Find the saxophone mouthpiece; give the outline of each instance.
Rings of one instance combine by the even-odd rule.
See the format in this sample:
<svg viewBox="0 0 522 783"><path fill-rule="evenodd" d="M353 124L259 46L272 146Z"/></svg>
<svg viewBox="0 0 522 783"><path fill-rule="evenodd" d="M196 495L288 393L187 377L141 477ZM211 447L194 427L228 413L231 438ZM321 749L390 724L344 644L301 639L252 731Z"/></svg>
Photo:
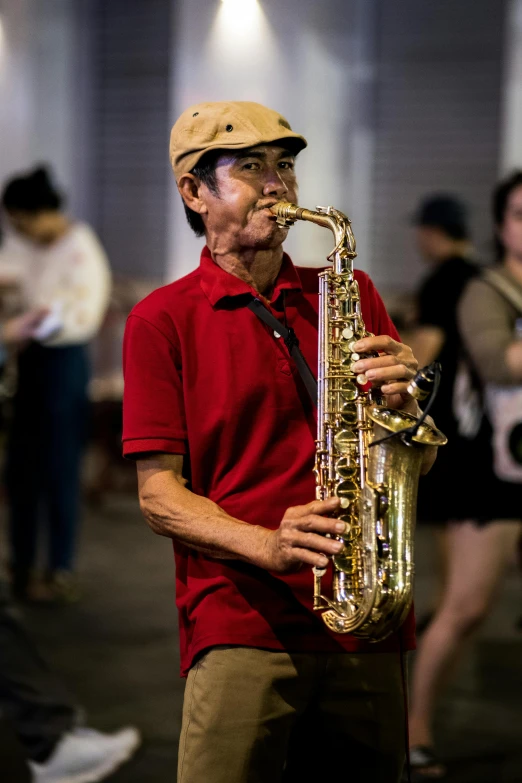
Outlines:
<svg viewBox="0 0 522 783"><path fill-rule="evenodd" d="M269 208L275 216L277 224L283 227L288 227L293 225L298 218L297 211L300 208L290 202L279 202L276 204Z"/></svg>

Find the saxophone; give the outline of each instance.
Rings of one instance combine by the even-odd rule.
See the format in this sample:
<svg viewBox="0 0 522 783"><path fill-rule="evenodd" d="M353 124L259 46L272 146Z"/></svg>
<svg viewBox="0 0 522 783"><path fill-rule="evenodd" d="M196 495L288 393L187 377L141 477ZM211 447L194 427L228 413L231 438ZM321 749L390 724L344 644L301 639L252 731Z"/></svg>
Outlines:
<svg viewBox="0 0 522 783"><path fill-rule="evenodd" d="M353 346L358 340L369 335L362 319L359 288L354 276L355 240L348 217L332 207L309 210L282 201L271 208L280 226L291 226L298 220L309 221L332 231L336 245L328 257L333 266L319 273L318 377L317 434L315 464L316 496L320 501L336 495L341 501L337 517L346 524L344 533L335 537L345 545L332 559L331 598L323 593L322 580L329 568L314 568L314 609L323 612L322 618L329 629L337 633L349 633L370 641L381 641L400 626L408 613L412 600L414 568L414 534L418 484L425 447L443 445L447 439L440 431L409 414L383 406L379 391L372 388L364 374L356 375L352 366L358 359L377 354L357 354ZM424 399L433 385L433 373L424 367L409 385L408 390L416 399Z"/></svg>

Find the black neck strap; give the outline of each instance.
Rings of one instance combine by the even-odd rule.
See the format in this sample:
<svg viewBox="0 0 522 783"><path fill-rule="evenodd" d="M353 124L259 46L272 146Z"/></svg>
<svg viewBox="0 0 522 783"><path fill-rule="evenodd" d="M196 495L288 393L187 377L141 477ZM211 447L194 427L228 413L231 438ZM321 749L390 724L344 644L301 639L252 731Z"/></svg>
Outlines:
<svg viewBox="0 0 522 783"><path fill-rule="evenodd" d="M299 341L293 329L279 322L262 303L259 299L255 298L248 304L249 309L262 321L271 329L282 337L287 347L289 352L295 363L313 404L317 407L317 382L305 359L299 347Z"/></svg>

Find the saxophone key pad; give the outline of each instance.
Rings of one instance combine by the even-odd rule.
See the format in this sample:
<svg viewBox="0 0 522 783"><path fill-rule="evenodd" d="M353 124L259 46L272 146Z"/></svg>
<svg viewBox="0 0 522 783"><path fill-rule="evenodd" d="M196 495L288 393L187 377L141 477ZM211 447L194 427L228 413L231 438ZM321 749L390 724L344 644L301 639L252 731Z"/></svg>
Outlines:
<svg viewBox="0 0 522 783"><path fill-rule="evenodd" d="M335 436L334 439L334 443L336 448L341 455L344 454L350 453L352 448L352 444L357 442L357 437L355 433L351 430L346 429L342 428Z"/></svg>
<svg viewBox="0 0 522 783"><path fill-rule="evenodd" d="M356 400L358 393L356 385L349 379L346 378L341 381L341 385L340 392L344 400L351 401Z"/></svg>
<svg viewBox="0 0 522 783"><path fill-rule="evenodd" d="M352 338L354 333L353 334L353 329L352 329L348 327L343 329L342 334L343 339L348 340Z"/></svg>
<svg viewBox="0 0 522 783"><path fill-rule="evenodd" d="M340 457L337 461L335 465L336 471L341 478L352 478L356 475L357 468L354 462L351 458L347 457Z"/></svg>
<svg viewBox="0 0 522 783"><path fill-rule="evenodd" d="M358 384L362 386L366 385L368 382L368 378L363 374L359 374L356 379Z"/></svg>

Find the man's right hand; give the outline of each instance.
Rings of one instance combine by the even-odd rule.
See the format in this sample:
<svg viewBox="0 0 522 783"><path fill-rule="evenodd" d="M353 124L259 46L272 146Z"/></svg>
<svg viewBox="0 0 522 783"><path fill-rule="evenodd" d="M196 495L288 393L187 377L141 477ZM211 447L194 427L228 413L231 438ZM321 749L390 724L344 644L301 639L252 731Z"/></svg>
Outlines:
<svg viewBox="0 0 522 783"><path fill-rule="evenodd" d="M341 550L343 544L337 540L326 538L325 534L338 535L344 531L345 524L328 516L339 511L339 498L330 498L323 501L318 500L302 506L290 507L286 512L278 529L271 532L267 538L263 565L267 570L279 573L286 573L298 570L303 564L320 567L327 567L329 556L336 554Z"/></svg>

